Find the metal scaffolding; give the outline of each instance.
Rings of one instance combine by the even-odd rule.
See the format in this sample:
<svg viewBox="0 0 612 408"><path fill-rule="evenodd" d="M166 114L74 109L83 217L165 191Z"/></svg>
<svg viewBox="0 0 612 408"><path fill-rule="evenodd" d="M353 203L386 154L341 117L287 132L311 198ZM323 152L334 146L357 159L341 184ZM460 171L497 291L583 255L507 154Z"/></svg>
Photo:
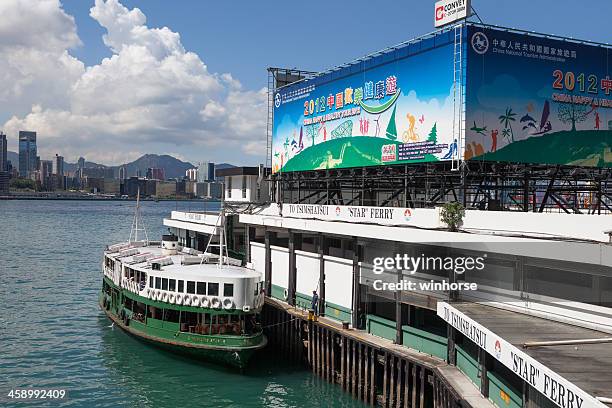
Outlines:
<svg viewBox="0 0 612 408"><path fill-rule="evenodd" d="M451 162L427 163L281 173L272 174L274 198L283 203L307 203L312 204L423 208L432 208L448 202L459 201L467 208L486 210L536 212L561 212L581 214L612 214L612 169L568 166L562 165L536 165L490 162L471 160L464 162L464 172L454 171Z"/></svg>

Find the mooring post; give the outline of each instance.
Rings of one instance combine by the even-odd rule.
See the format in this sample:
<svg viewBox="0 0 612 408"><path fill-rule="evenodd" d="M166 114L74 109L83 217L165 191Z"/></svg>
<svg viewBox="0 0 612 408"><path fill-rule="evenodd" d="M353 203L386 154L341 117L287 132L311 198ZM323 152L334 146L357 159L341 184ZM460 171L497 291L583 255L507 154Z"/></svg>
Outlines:
<svg viewBox="0 0 612 408"><path fill-rule="evenodd" d="M357 344L358 350L357 356L358 366L358 373L357 377L358 381L358 399L363 399L363 373L362 369L363 361L363 345L360 343Z"/></svg>

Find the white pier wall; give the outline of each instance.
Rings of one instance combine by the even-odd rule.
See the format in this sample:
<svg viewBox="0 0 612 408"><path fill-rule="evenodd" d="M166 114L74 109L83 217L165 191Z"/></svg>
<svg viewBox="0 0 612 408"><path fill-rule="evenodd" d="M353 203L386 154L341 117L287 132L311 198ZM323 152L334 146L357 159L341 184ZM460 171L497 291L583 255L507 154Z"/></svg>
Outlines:
<svg viewBox="0 0 612 408"><path fill-rule="evenodd" d="M324 256L325 268L326 301L350 309L352 308L352 281L353 267L351 259L347 259L328 256Z"/></svg>
<svg viewBox="0 0 612 408"><path fill-rule="evenodd" d="M318 286L320 262L319 255L315 253L296 250L296 291L307 296L311 296L314 289L320 292Z"/></svg>
<svg viewBox="0 0 612 408"><path fill-rule="evenodd" d="M289 254L287 248L280 247L276 246L271 246L272 274L272 284L287 289L288 287Z"/></svg>

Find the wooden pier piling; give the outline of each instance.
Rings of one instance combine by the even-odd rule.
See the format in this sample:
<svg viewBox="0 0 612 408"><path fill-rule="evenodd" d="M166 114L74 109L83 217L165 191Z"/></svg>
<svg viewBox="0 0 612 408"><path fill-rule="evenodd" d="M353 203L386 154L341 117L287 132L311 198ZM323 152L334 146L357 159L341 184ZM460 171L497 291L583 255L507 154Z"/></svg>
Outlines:
<svg viewBox="0 0 612 408"><path fill-rule="evenodd" d="M262 325L271 345L289 360L309 366L313 373L329 382L337 384L357 399L372 406L415 408L449 408L468 407L456 392L441 378L430 364L421 361L412 354L403 351L401 346L390 346L388 341L383 341L357 330L346 330L328 318L321 318L317 321L309 320L307 314L292 307L287 307L277 301L267 302L262 313Z"/></svg>

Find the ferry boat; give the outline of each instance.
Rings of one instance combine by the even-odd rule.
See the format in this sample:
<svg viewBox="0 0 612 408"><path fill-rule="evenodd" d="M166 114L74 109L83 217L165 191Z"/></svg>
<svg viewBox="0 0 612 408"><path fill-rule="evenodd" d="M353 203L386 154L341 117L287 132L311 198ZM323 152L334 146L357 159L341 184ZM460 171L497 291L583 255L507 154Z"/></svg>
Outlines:
<svg viewBox="0 0 612 408"><path fill-rule="evenodd" d="M149 241L145 236L145 240L138 240L139 222L139 201L129 241L108 246L104 251L102 287L99 296L99 305L114 324L133 336L166 349L210 361L244 369L253 353L266 346L267 341L259 321L259 313L264 303L263 282L260 272L241 266L241 261L229 257L224 243L224 209L219 214L219 252L215 254L208 251L199 251L179 245L176 235L163 235L161 241Z"/></svg>

